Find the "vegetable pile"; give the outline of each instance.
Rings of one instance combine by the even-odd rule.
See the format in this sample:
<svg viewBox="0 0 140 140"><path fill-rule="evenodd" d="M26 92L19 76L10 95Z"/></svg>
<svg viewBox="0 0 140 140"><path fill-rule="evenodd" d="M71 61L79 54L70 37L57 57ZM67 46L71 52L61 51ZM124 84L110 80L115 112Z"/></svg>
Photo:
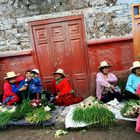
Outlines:
<svg viewBox="0 0 140 140"><path fill-rule="evenodd" d="M51 117L51 113L49 112L51 109L50 107L46 106L47 107L41 106L43 107L37 107L39 108L31 106L30 103L32 101L28 100L25 100L21 105L16 107L16 109L11 109L13 110L9 109L11 110L6 109L2 112L0 112L0 128L2 128L7 125L10 121L17 121L23 119L24 119L28 122L32 124L36 124L37 125L44 122L45 121L49 120Z"/></svg>
<svg viewBox="0 0 140 140"><path fill-rule="evenodd" d="M128 100L130 101L126 101L123 108L122 107L121 112L122 116L129 118L137 118L139 113L140 103L140 101L138 100Z"/></svg>
<svg viewBox="0 0 140 140"><path fill-rule="evenodd" d="M26 121L32 124L36 124L37 125L41 123L50 119L51 117L51 116L50 112L45 111L44 108L45 107L40 107L42 108L38 108L34 110L33 111L28 113L25 118Z"/></svg>
<svg viewBox="0 0 140 140"><path fill-rule="evenodd" d="M91 102L91 100L85 103L81 103L81 105L74 110L73 114L73 118L72 118L74 121L79 123L82 122L89 124L92 124L96 126L104 126L102 127L109 126L107 127L113 126L113 125L115 122L115 116L105 105L101 103L97 100L93 99Z"/></svg>
<svg viewBox="0 0 140 140"><path fill-rule="evenodd" d="M6 112L1 112L0 115L0 128L2 128L6 125L11 121L11 115L12 113L8 111L4 111Z"/></svg>
<svg viewBox="0 0 140 140"><path fill-rule="evenodd" d="M13 121L18 121L16 120L24 119L24 117L25 117L27 113L32 112L35 108L34 107L30 105L30 100L25 100L19 107L18 105L14 113L11 114L11 117Z"/></svg>

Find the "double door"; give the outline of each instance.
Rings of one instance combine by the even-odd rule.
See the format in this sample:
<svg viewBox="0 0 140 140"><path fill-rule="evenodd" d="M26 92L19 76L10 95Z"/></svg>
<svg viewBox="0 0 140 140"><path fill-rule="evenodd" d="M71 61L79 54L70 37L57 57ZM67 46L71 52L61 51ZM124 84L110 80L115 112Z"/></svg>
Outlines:
<svg viewBox="0 0 140 140"><path fill-rule="evenodd" d="M87 51L85 37L84 27L83 16L81 15L79 16L75 16L59 18L46 20L30 22L29 24L30 26L32 36L33 54L36 64L40 71L43 84L45 87L51 89L52 87L52 81L54 77L53 72L55 72L58 68L62 68L66 74L71 84L76 92L80 95L85 97L89 95L90 93L90 77L88 63Z"/></svg>

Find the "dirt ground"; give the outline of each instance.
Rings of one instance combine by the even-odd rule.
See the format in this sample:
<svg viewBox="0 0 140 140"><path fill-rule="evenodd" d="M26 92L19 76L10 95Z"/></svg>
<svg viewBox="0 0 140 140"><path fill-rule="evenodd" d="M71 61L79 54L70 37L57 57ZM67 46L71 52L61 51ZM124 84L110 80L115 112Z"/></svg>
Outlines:
<svg viewBox="0 0 140 140"><path fill-rule="evenodd" d="M68 131L68 134L60 137L60 140L139 140L140 138L140 134L138 134L134 131L135 129L135 122L127 122L121 121L123 122L118 122L117 125L112 128L99 128L91 127L78 130L74 130L70 129L66 131ZM16 127L8 128L8 129L4 131L0 131L0 140L56 140L56 138L54 136L56 130L61 129L58 127L53 126L51 127L42 128L28 127Z"/></svg>

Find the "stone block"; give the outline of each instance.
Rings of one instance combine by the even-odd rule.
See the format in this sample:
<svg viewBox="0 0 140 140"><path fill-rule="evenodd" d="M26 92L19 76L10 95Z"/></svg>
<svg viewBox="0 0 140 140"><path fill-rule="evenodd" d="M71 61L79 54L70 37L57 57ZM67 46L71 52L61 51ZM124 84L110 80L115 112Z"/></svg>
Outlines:
<svg viewBox="0 0 140 140"><path fill-rule="evenodd" d="M40 10L40 5L36 4L31 4L29 7L30 10L32 11L33 10L37 10L35 11Z"/></svg>
<svg viewBox="0 0 140 140"><path fill-rule="evenodd" d="M8 0L0 0L0 5L7 3L8 5Z"/></svg>
<svg viewBox="0 0 140 140"><path fill-rule="evenodd" d="M15 27L14 29L8 30L6 30L6 33L10 34L14 34L14 35L18 33L18 31Z"/></svg>
<svg viewBox="0 0 140 140"><path fill-rule="evenodd" d="M5 41L0 41L0 46L6 45L8 43Z"/></svg>

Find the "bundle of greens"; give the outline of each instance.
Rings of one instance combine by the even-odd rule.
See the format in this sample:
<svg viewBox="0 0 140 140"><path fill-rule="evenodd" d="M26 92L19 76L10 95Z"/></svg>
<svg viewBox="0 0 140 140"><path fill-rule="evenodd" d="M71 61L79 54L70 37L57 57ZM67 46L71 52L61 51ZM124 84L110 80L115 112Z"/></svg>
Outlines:
<svg viewBox="0 0 140 140"><path fill-rule="evenodd" d="M11 120L11 115L12 117L13 112L5 111L3 112L1 112L0 115L0 128L2 128L8 124Z"/></svg>
<svg viewBox="0 0 140 140"><path fill-rule="evenodd" d="M33 111L28 113L25 118L26 121L32 124L36 124L37 125L41 123L50 119L51 117L51 116L50 112L44 110L44 107L40 107L42 108L38 108Z"/></svg>
<svg viewBox="0 0 140 140"><path fill-rule="evenodd" d="M56 109L55 105L50 103L51 104L47 104L49 105L47 106L51 108L51 110L55 110Z"/></svg>
<svg viewBox="0 0 140 140"><path fill-rule="evenodd" d="M32 124L38 124L48 120L51 118L51 113L49 111L45 111L45 108L42 106L41 108L37 108L30 105L31 100L27 100L25 101L19 106L18 106L15 108L9 110L7 109L4 110L4 112L0 112L0 128L4 127L5 126L11 121L15 121L19 120L24 119L28 122ZM53 106L52 107L53 109Z"/></svg>
<svg viewBox="0 0 140 140"><path fill-rule="evenodd" d="M124 104L124 106L121 110L122 117L123 116L129 118L134 118L138 117L140 105L140 101L138 100L128 100L130 101L126 101Z"/></svg>
<svg viewBox="0 0 140 140"><path fill-rule="evenodd" d="M90 102L90 106L85 107L85 105L83 108L83 104L81 107L77 107L74 111L73 113L73 117L72 119L76 122L83 122L88 124L92 124L96 126L104 126L102 127L109 126L109 127L114 125L113 124L115 123L115 115L110 111L109 110L106 106L102 104L97 101L95 101L91 106L91 104Z"/></svg>
<svg viewBox="0 0 140 140"><path fill-rule="evenodd" d="M35 109L30 105L30 100L25 100L19 107L18 105L15 112L10 115L12 115L11 118L13 121L18 121L16 120L24 119L24 117L25 117L27 113L31 112Z"/></svg>

